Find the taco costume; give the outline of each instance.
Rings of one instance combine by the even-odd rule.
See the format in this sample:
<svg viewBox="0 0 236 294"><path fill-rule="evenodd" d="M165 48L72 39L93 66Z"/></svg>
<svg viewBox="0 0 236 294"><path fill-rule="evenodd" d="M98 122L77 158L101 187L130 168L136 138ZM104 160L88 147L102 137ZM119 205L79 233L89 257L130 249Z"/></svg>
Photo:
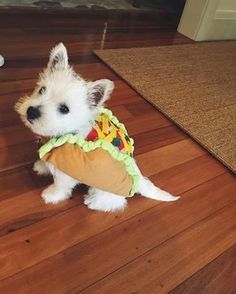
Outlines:
<svg viewBox="0 0 236 294"><path fill-rule="evenodd" d="M59 170L85 184L108 192L127 197L133 196L137 190L139 175L132 165L133 151L133 139L129 137L125 126L114 116L109 109L101 108L97 117L92 123L92 130L84 140L79 134L67 134L56 138L52 138L39 149L39 155L40 159L51 163Z"/></svg>

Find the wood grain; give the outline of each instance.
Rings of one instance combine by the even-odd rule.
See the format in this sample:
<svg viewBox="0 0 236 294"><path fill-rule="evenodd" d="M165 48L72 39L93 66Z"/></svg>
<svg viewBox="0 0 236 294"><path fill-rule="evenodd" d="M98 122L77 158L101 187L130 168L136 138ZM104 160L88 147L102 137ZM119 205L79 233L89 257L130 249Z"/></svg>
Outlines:
<svg viewBox="0 0 236 294"><path fill-rule="evenodd" d="M236 282L235 284L236 276L236 245L234 245L217 258L214 260L201 270L185 281L180 285L169 293L174 294L178 294L185 293L186 291L190 294L197 293L213 293L217 294L224 293L235 293L236 287Z"/></svg>
<svg viewBox="0 0 236 294"><path fill-rule="evenodd" d="M5 280L1 281L0 286L1 291L16 289L20 284L19 293L28 287L35 293L42 288L47 292L64 293L72 289L81 290L101 279L123 266L162 244L169 239L177 238L188 228L210 216L223 208L225 219L228 209L230 219L228 223L229 229L233 226L231 233L233 235L235 206L230 204L235 200L232 196L236 191L234 177L224 174L193 189L183 194L181 200L176 204L167 203L159 205L154 201L146 201L142 198L131 199L129 209L123 214L117 216L93 212L89 214L83 209L73 208L74 212L51 218L42 225L38 224L36 231L29 227L27 231L27 238L31 240L30 244L25 244L23 231L6 236L0 245L8 248L7 253L1 261L10 259L14 251L14 259L18 264L9 263L5 265L4 272L14 272L24 268L31 267ZM32 267L33 262L49 255L51 250L59 253ZM53 241L44 249L40 244L52 237ZM11 252L8 244L12 244L13 240L18 249L11 246ZM44 272L50 272L50 284ZM201 258L193 258L193 262L202 262ZM70 242L70 249L62 250L64 245L68 246ZM195 230L190 237L198 237ZM167 254L174 254L179 251L173 250ZM216 225L220 222L221 214L217 219ZM215 234L217 239L217 225L215 227ZM230 245L236 239L230 238ZM215 190L214 197L212 197L213 186ZM222 225L226 229L226 219ZM55 218L60 218L59 222L55 222ZM177 246L178 242L174 242L172 246ZM166 264L171 261L166 257ZM181 258L181 254L177 254L177 258ZM60 235L56 233L60 228ZM60 283L61 279L67 282ZM33 256L31 251L36 252ZM77 271L77 275L72 274ZM219 235L223 242L222 236Z"/></svg>
<svg viewBox="0 0 236 294"><path fill-rule="evenodd" d="M210 217L203 220L191 227L174 238L172 238L153 249L116 272L110 275L81 293L107 293L112 290L118 293L133 293L138 291L141 293L149 293L153 291L157 293L166 293L181 282L187 277L207 264L207 263L229 248L235 243L236 233L235 219L236 207L236 203L234 202ZM214 245L217 238L217 246ZM138 286L136 283L138 280Z"/></svg>
<svg viewBox="0 0 236 294"><path fill-rule="evenodd" d="M147 176L151 176L163 170L174 166L190 160L203 155L205 151L197 144L190 139L186 139L151 151L138 155L136 159L142 172Z"/></svg>

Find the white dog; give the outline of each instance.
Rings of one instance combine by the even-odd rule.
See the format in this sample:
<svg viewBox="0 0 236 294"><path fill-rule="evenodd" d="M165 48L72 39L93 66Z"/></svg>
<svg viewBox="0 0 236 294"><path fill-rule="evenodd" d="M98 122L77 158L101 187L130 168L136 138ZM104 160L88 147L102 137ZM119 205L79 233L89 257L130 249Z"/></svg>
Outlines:
<svg viewBox="0 0 236 294"><path fill-rule="evenodd" d="M15 107L25 125L30 128L32 132L40 136L48 138L57 137L68 133L79 134L82 138L86 138L92 127L91 123L98 113L98 108L102 106L109 97L114 88L114 84L111 80L104 79L93 82L87 82L80 76L76 74L68 64L67 50L61 42L51 52L49 62L46 69L41 74L36 87L32 95L21 98ZM52 174L55 182L43 191L42 196L46 203L57 203L71 197L73 188L80 182L61 171L51 164L38 159L35 163L33 169L40 175ZM102 211L113 211L125 209L127 201L124 196L106 192L94 187L90 187L84 202L89 208ZM137 192L148 198L165 201L175 201L180 197L175 197L164 191L158 188L149 180L142 175L137 166L134 159L132 159L133 166L139 174L139 179Z"/></svg>

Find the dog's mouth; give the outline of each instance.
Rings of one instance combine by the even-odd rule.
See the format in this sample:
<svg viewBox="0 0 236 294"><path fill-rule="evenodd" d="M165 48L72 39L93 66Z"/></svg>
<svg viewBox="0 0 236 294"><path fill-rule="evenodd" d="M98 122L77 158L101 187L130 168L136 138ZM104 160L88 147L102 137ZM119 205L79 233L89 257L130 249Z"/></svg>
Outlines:
<svg viewBox="0 0 236 294"><path fill-rule="evenodd" d="M32 125L33 124L33 120L32 120L28 118L26 118L27 122L31 124Z"/></svg>
<svg viewBox="0 0 236 294"><path fill-rule="evenodd" d="M45 137L44 139L40 136L36 136L34 142L36 145L38 149L45 143L46 139Z"/></svg>
<svg viewBox="0 0 236 294"><path fill-rule="evenodd" d="M24 115L20 115L20 117L22 121L25 125L29 127L33 125L33 121L26 117L28 116Z"/></svg>

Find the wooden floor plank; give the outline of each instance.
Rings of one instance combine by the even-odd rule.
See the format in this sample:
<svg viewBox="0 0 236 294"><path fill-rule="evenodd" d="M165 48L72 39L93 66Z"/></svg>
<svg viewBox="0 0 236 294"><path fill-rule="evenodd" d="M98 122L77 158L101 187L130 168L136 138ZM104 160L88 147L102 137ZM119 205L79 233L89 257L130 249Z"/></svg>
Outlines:
<svg viewBox="0 0 236 294"><path fill-rule="evenodd" d="M35 144L31 144L28 142L20 144L9 146L5 148L0 148L1 155L0 162L0 172L1 172L12 169L29 164L37 160L38 159L37 150L37 145Z"/></svg>
<svg viewBox="0 0 236 294"><path fill-rule="evenodd" d="M29 227L27 231L22 230L0 239L1 252L6 252L1 261L3 265L0 274L2 280L0 284L0 291L12 291L18 289L20 294L25 289L30 289L35 293L42 288L47 292L64 293L74 287L78 290L87 287L102 278L171 238L177 235L182 231L215 213L224 207L222 226L230 230L233 224L233 215L235 211L235 205L231 204L235 199L236 186L232 176L224 174L183 194L180 202L158 205L152 201L141 198L131 199L129 209L124 213L118 216L94 212L87 214L85 210L80 207L72 209L73 213L53 217L49 220ZM34 266L33 263L39 262L57 251L58 254ZM44 249L41 244L50 238L54 240ZM14 262L5 263L5 259L10 261L14 254ZM222 239L222 245L226 246L225 235ZM216 226L213 235L217 239L217 231ZM72 248L63 251L63 246ZM143 213L141 206L148 210ZM25 244L26 238L32 242ZM169 254L175 255L173 248ZM98 233L92 238L93 231ZM231 236L229 241L232 246L232 236ZM7 279L3 279L10 275L14 275ZM197 249L199 244L195 239ZM15 274L25 268L20 274ZM61 219L56 223L55 218ZM203 229L204 235L207 229ZM182 257L178 253L177 258ZM192 258L196 262L198 258ZM170 261L166 258L166 264ZM44 274L50 272L50 276ZM31 251L35 253L32 257ZM214 186L214 193L211 191ZM217 226L219 220L217 216ZM192 238L195 233L191 233ZM85 238L91 237L81 242ZM55 233L59 230L60 234ZM156 206L151 208L152 204ZM177 246L178 242L173 244Z"/></svg>
<svg viewBox="0 0 236 294"><path fill-rule="evenodd" d="M154 201L145 201L141 198L138 202L131 201L131 209L126 211L124 214L108 214L92 212L88 215L86 206L77 206L63 213L44 220L40 222L22 229L0 238L0 251L3 252L0 259L1 266L0 273L0 280L12 275L45 259L64 250L69 247L73 246L80 242L109 228L143 211L158 204ZM24 240L30 240L29 244ZM47 243L47 247L43 245ZM32 250L34 253L32 256Z"/></svg>
<svg viewBox="0 0 236 294"><path fill-rule="evenodd" d="M25 166L11 170L6 171L0 173L0 186L1 188L0 201L13 197L16 197L21 194L27 192L40 188L47 184L48 184L48 179L44 177L40 177L36 176L36 174L32 172L32 167L30 164L29 166Z"/></svg>
<svg viewBox="0 0 236 294"><path fill-rule="evenodd" d="M74 65L74 69L83 77L90 80L94 80L99 79L102 75L105 79L106 78L113 80L117 80L117 76L112 72L105 65L98 63L88 65L84 64L78 65ZM42 64L41 67L22 68L19 73L15 68L5 68L1 69L0 74L0 80L4 82L12 81L16 81L20 78L22 80L26 80L34 78L37 78L39 71L40 73L47 64ZM55 44L51 46L52 48Z"/></svg>
<svg viewBox="0 0 236 294"><path fill-rule="evenodd" d="M235 244L236 234L236 224L235 220L236 206L236 201L228 206L222 209L208 218L206 218L177 236L168 240L155 249L151 250L131 263L85 290L80 293L108 293L111 291L118 293L148 293L152 292L161 293L167 293L173 288L180 283L190 275L201 268ZM218 240L216 245L216 239Z"/></svg>
<svg viewBox="0 0 236 294"><path fill-rule="evenodd" d="M147 176L151 176L159 172L175 165L177 165L201 156L206 152L199 146L199 145L195 143L190 139L186 139L160 148L145 153L137 156L136 157L137 162L142 172Z"/></svg>
<svg viewBox="0 0 236 294"><path fill-rule="evenodd" d="M176 294L189 293L187 294L201 293L205 294L210 293L219 294L223 293L227 293L232 294L236 292L236 245L234 245L220 256L214 260L206 266L201 270L192 276L170 292L172 294Z"/></svg>
<svg viewBox="0 0 236 294"><path fill-rule="evenodd" d="M155 184L163 189L168 191L176 195L192 189L197 186L206 182L211 179L220 175L228 172L226 167L225 167L220 163L215 160L209 153L204 155L188 161L166 170L162 171L155 175L150 177Z"/></svg>
<svg viewBox="0 0 236 294"><path fill-rule="evenodd" d="M40 196L42 189L39 189L24 193L15 197L0 202L0 236L2 236L33 224L64 211L69 209L82 203L81 193L85 191L83 191L78 194L69 201L61 203L56 206L51 205L45 206L44 202Z"/></svg>
<svg viewBox="0 0 236 294"><path fill-rule="evenodd" d="M168 145L181 141L189 137L181 131L180 131L178 127L171 125L169 126L168 126L157 128L153 130L147 131L140 133L134 135L133 137L135 144L135 154L136 156L159 148Z"/></svg>
<svg viewBox="0 0 236 294"><path fill-rule="evenodd" d="M22 94L26 94L26 91L33 91L31 90L35 87L37 79L36 78L29 79L25 81L24 82L23 84L21 80L13 81L9 81L1 82L0 95L1 93L1 101L2 103L2 99L6 98L5 100L7 103L9 99L12 99L12 95L14 97L18 97ZM14 98L13 98L14 100L16 99ZM17 96L14 95L16 94Z"/></svg>
<svg viewBox="0 0 236 294"><path fill-rule="evenodd" d="M129 134L132 136L141 132L147 131L154 130L158 128L168 126L170 125L170 121L168 121L165 117L160 115L156 113L152 113L152 114L147 113L141 117L138 117L132 120L130 120L126 122L126 126L129 131Z"/></svg>

